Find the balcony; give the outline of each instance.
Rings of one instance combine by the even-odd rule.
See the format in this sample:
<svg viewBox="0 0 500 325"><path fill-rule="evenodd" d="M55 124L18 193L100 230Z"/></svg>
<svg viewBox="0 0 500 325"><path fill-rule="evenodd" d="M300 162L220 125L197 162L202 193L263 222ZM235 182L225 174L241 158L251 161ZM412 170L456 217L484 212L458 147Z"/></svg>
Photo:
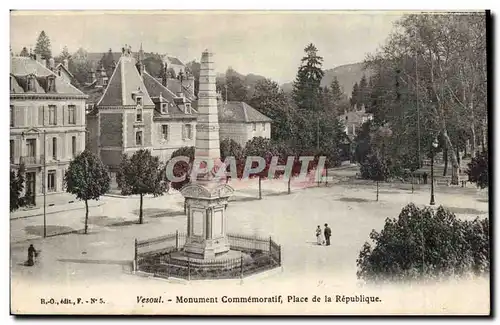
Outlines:
<svg viewBox="0 0 500 325"><path fill-rule="evenodd" d="M44 155L40 155L38 156L21 156L19 162L21 163L19 164L24 164L27 166L38 166L43 165L44 161Z"/></svg>

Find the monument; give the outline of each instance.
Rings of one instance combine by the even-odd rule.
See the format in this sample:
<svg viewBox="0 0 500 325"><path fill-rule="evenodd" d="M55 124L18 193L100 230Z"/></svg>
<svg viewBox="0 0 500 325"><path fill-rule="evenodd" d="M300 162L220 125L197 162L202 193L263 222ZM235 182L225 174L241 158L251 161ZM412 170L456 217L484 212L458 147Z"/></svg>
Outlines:
<svg viewBox="0 0 500 325"><path fill-rule="evenodd" d="M225 255L231 250L226 235L226 207L229 197L233 194L233 189L225 183L220 183L218 179L214 177L213 166L220 162L219 133L216 85L216 76L214 68L213 54L207 50L202 53L200 71L198 101L198 117L196 129L195 148L195 167L201 164L207 166L204 171L200 171L195 179L181 189L181 194L186 198L187 212L187 235L183 253L191 258L212 259Z"/></svg>

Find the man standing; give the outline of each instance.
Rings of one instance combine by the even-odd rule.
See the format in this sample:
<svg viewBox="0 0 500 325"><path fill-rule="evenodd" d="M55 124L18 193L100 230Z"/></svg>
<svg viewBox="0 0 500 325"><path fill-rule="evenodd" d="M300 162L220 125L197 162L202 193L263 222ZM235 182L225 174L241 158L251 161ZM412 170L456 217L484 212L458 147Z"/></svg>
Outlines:
<svg viewBox="0 0 500 325"><path fill-rule="evenodd" d="M325 223L324 235L326 240L326 246L329 246L330 245L331 229L327 226L329 225Z"/></svg>

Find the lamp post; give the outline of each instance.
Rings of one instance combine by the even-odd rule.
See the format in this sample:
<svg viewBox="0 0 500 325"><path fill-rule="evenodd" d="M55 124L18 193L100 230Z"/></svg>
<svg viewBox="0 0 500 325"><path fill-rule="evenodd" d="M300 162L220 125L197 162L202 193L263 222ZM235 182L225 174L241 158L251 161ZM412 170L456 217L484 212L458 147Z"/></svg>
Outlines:
<svg viewBox="0 0 500 325"><path fill-rule="evenodd" d="M437 138L436 140L435 138L433 142L432 141L431 154L431 194L430 205L435 205L434 190L434 160L435 150L438 146Z"/></svg>

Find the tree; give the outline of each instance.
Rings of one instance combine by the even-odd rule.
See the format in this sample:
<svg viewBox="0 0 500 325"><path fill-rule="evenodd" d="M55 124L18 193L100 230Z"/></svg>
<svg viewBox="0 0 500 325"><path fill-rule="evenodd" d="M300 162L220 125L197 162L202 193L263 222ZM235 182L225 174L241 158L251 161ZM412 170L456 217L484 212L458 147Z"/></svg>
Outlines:
<svg viewBox="0 0 500 325"><path fill-rule="evenodd" d="M194 78L194 93L196 97L198 95L199 87L199 80L200 74L201 64L195 60L192 61L186 64L186 68L190 71Z"/></svg>
<svg viewBox="0 0 500 325"><path fill-rule="evenodd" d="M114 69L114 62L115 64L113 53L111 48L110 48L107 53L104 53L100 61L100 63L106 72L108 76L112 76L111 75ZM147 68L148 68L147 72L152 72L156 70L154 70L144 62Z"/></svg>
<svg viewBox="0 0 500 325"><path fill-rule="evenodd" d="M219 79L217 83L217 90L221 92L224 99L227 99L227 101L241 101L246 102L248 98L248 89L241 75L231 68L228 68L225 74L225 78L223 80Z"/></svg>
<svg viewBox="0 0 500 325"><path fill-rule="evenodd" d="M271 138L280 141L288 141L293 138L294 131L294 111L289 102L284 92L277 83L269 79L266 79L257 81L253 95L249 99L248 104L263 114L271 118Z"/></svg>
<svg viewBox="0 0 500 325"><path fill-rule="evenodd" d="M324 74L322 67L323 58L317 54L318 50L311 42L304 50L306 54L301 60L301 64L298 70L296 78L293 84L292 98L297 107L302 110L311 111L319 111L324 109L321 106L321 98L320 94L321 88L320 84Z"/></svg>
<svg viewBox="0 0 500 325"><path fill-rule="evenodd" d="M25 183L24 175L25 169L24 164L21 164L17 172L11 170L10 173L10 212L14 211L25 205L27 202L26 198L22 196L22 192L24 188L24 181Z"/></svg>
<svg viewBox="0 0 500 325"><path fill-rule="evenodd" d="M262 199L262 179L268 178L269 169L273 156L277 156L278 152L269 139L261 137L255 137L250 140L246 143L244 150L244 157L253 156L264 158L265 165L262 172L252 173L248 176L253 177L258 177L259 193L259 199ZM257 162L253 162L251 168L257 168Z"/></svg>
<svg viewBox="0 0 500 325"><path fill-rule="evenodd" d="M436 211L429 207L419 208L412 203L403 208L398 218L387 218L383 229L379 232L373 230L370 234L370 238L373 243L365 242L359 254L357 261L358 270L357 277L370 282L386 281L390 282L401 281L408 281L426 278L437 279L442 277L466 275L472 273L478 275L487 274L490 270L490 248L489 222L487 218L481 220L477 218L473 221L463 221L447 210L440 206Z"/></svg>
<svg viewBox="0 0 500 325"><path fill-rule="evenodd" d="M123 156L119 171L117 175L117 181L123 195L140 195L139 224L143 224L143 196L149 194L156 196L162 195L168 188L165 166L162 164L157 156L152 156L149 150L140 149L133 154L130 158L126 155Z"/></svg>
<svg viewBox="0 0 500 325"><path fill-rule="evenodd" d="M74 75L76 80L79 84L83 85L89 81L89 76L92 69L93 69L92 64L88 58L88 53L84 48L79 48L73 55L69 61L69 68L70 72Z"/></svg>
<svg viewBox="0 0 500 325"><path fill-rule="evenodd" d="M110 187L110 178L107 169L100 159L89 150L86 149L72 160L64 176L64 181L66 188L66 192L76 195L77 199L84 201L86 210L85 215L85 234L87 234L88 226L88 215L89 213L88 200L99 200L100 197L109 191Z"/></svg>
<svg viewBox="0 0 500 325"><path fill-rule="evenodd" d="M486 151L478 154L472 158L470 163L468 163L468 168L466 172L469 182L476 183L477 187L483 189L489 187L488 162L488 152Z"/></svg>
<svg viewBox="0 0 500 325"><path fill-rule="evenodd" d="M221 162L225 161L227 157L233 157L235 160L236 164L240 163L243 159L243 149L240 144L235 141L235 140L227 138L226 138L220 141ZM226 171L230 171L230 166L226 166ZM226 182L230 179L228 178L230 177L226 178ZM239 174L238 171L237 169L237 174Z"/></svg>
<svg viewBox="0 0 500 325"><path fill-rule="evenodd" d="M67 47L68 46L64 46L62 51L59 57L59 61L60 59L61 61L67 59L65 60L69 60L71 56Z"/></svg>
<svg viewBox="0 0 500 325"><path fill-rule="evenodd" d="M189 159L189 163L182 161L177 162L173 167L173 175L176 177L183 177L184 175L184 180L175 182L171 181L171 187L176 190L180 190L184 186L190 182L190 174L192 166L194 161L195 155L195 149L194 145L189 147L182 147L174 151L171 156L171 159L181 156L188 157ZM185 199L184 204L184 214L187 210L187 204Z"/></svg>
<svg viewBox="0 0 500 325"><path fill-rule="evenodd" d="M29 53L26 47L23 47L21 52L20 52L19 56L24 57L29 57Z"/></svg>
<svg viewBox="0 0 500 325"><path fill-rule="evenodd" d="M357 82L356 82L353 87L352 94L351 92L351 97L350 101L351 107L354 107L358 105L359 103L359 87Z"/></svg>
<svg viewBox="0 0 500 325"><path fill-rule="evenodd" d="M50 40L49 38L44 31L42 31L39 36L37 40L34 52L39 55L44 59L48 60L52 57Z"/></svg>

